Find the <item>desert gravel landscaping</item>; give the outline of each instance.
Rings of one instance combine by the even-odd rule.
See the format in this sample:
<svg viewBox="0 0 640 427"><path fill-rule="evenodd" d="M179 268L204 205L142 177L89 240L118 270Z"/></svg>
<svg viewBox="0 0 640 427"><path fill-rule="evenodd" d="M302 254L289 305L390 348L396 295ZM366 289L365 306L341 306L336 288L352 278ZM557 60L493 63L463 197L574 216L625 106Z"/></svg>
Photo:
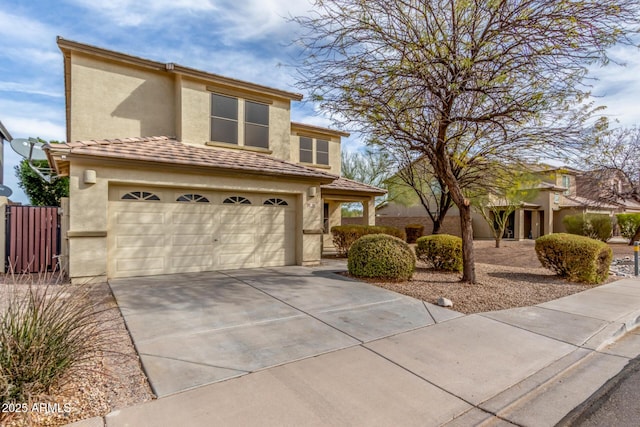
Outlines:
<svg viewBox="0 0 640 427"><path fill-rule="evenodd" d="M467 314L499 310L538 304L590 289L593 285L571 283L555 276L553 272L541 267L534 250L534 241L503 241L500 248L495 248L495 241L474 241L478 284L473 285L459 283L461 274L432 271L419 261L416 272L410 281L397 283L369 281L375 285L435 304L439 296L449 299L454 303L453 310ZM633 248L623 243L611 243L615 258L633 257ZM617 279L612 277L609 282Z"/></svg>
<svg viewBox="0 0 640 427"><path fill-rule="evenodd" d="M460 274L437 272L419 264L417 271L412 280L400 283L369 283L420 299L434 304L439 296L453 300L453 310L469 314L537 304L589 289L592 285L574 284L558 278L550 271L541 267L535 255L533 241L504 241L501 248L494 248L494 241L475 241L476 270L479 283L475 285L460 284ZM108 285L104 283L91 286L91 299L103 318L102 326L112 342L109 351L89 363L81 376L76 376L54 390L51 396L34 396L29 405L34 403L69 404L70 412L44 414L35 412L20 415L0 413L0 426L55 426L62 425L81 419L105 415L111 411L144 402L154 398L119 310ZM5 301L8 290L14 287L28 289L26 284L16 284L14 279L6 277L0 293L0 308ZM610 244L614 252L614 258L633 257L633 248L625 244Z"/></svg>
<svg viewBox="0 0 640 427"><path fill-rule="evenodd" d="M30 402L19 402L30 409L24 413L17 413L7 410L0 414L0 426L61 426L78 420L105 415L111 411L144 402L154 398L122 317L107 283L91 285L90 293L95 311L100 313L100 323L109 343L109 348L98 357L88 361L80 372L67 379L65 383L54 388L49 396L33 396ZM33 286L60 286L56 280L44 280L38 277L21 276L17 278L6 277L0 293L0 308L5 303L10 292L27 292L30 281Z"/></svg>

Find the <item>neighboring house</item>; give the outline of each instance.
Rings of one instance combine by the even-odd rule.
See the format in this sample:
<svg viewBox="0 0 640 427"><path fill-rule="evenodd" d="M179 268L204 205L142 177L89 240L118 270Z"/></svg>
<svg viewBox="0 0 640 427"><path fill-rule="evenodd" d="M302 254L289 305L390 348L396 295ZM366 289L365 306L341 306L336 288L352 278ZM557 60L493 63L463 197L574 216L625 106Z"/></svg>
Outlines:
<svg viewBox="0 0 640 427"><path fill-rule="evenodd" d="M536 196L529 201L521 203L517 210L510 215L504 235L508 239L521 240L553 233L566 232L562 219L568 215L587 213L599 213L613 216L616 212L640 211L640 205L632 202L616 203L600 199L592 194L580 190L580 185L584 186L584 181L589 174L567 167L554 167L546 165L532 167L532 173L541 180L536 186ZM418 222L420 214L424 221L429 221L423 206L405 207L394 203L390 203L377 211L377 222L391 225L391 217L395 226L403 226L410 222ZM481 239L493 238L492 230L480 214L473 213L474 238ZM458 210L452 207L447 215L446 222L451 225L459 222ZM449 227L442 232L456 231L454 227ZM429 228L425 226L425 233L429 233Z"/></svg>
<svg viewBox="0 0 640 427"><path fill-rule="evenodd" d="M10 142L13 138L1 122L0 123L0 184L3 184L4 166L4 141Z"/></svg>
<svg viewBox="0 0 640 427"><path fill-rule="evenodd" d="M49 159L58 174L70 176L67 241L68 271L74 283L107 278L282 265L314 265L320 262L323 240L329 241L328 228L340 224L340 205L344 202L362 202L366 224L375 223L374 198L385 191L339 177L341 140L347 133L290 121L291 103L302 99L301 95L196 70L172 63L162 63L58 38L64 61L67 132L68 143L47 146Z"/></svg>

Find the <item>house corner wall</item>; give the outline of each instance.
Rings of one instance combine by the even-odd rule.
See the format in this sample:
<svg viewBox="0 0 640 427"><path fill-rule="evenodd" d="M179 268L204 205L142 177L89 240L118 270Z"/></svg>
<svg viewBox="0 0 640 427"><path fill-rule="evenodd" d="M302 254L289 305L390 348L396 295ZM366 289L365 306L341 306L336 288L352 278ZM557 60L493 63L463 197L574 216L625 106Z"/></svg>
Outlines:
<svg viewBox="0 0 640 427"><path fill-rule="evenodd" d="M107 266L107 222L108 200L108 180L98 178L96 184L85 184L82 180L83 171L88 168L78 161L77 165L72 163L69 179L69 203L68 212L74 212L69 218L67 235L68 241L68 272L73 283L84 283L102 281L106 280Z"/></svg>
<svg viewBox="0 0 640 427"><path fill-rule="evenodd" d="M59 259L61 272L69 273L69 242L68 237L70 213L69 212L69 198L67 197L61 199L61 207L60 232L60 257Z"/></svg>
<svg viewBox="0 0 640 427"><path fill-rule="evenodd" d="M7 258L6 249L6 207L8 204L8 198L0 195L0 260L0 265L2 269L1 271L4 272L6 271Z"/></svg>

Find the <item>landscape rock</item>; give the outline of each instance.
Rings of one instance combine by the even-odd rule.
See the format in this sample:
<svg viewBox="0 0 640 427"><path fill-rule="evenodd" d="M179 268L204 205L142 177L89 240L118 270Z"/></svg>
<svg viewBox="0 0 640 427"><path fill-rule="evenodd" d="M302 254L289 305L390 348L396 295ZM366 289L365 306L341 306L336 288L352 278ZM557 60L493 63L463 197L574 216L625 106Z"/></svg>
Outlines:
<svg viewBox="0 0 640 427"><path fill-rule="evenodd" d="M437 304L442 307L453 307L453 303L452 301L448 299L443 297L439 297L437 300Z"/></svg>

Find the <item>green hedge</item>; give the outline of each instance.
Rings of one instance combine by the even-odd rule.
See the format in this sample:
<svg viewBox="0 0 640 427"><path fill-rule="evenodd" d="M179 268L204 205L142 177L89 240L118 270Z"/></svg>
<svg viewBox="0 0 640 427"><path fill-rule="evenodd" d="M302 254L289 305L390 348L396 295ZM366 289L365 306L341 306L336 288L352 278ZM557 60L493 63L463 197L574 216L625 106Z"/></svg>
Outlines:
<svg viewBox="0 0 640 427"><path fill-rule="evenodd" d="M415 255L407 243L403 239L383 234L370 234L360 238L350 247L348 258L348 270L350 274L356 277L403 281L411 278L415 269L416 260Z"/></svg>
<svg viewBox="0 0 640 427"><path fill-rule="evenodd" d="M539 237L535 243L535 250L539 260L544 267L556 272L559 276L575 282L584 282L594 284L601 283L607 279L609 274L609 269L613 255L611 248L603 242L586 237L563 233L557 233Z"/></svg>
<svg viewBox="0 0 640 427"><path fill-rule="evenodd" d="M378 226L349 225L345 226L335 226L331 228L331 230L333 237L333 242L338 252L342 256L347 256L351 246L356 240L365 235L374 234L384 234L393 236L405 240L406 238L404 231L394 227Z"/></svg>
<svg viewBox="0 0 640 427"><path fill-rule="evenodd" d="M462 252L462 239L456 236L445 234L440 234L422 237L417 240L416 251L417 258L424 262L432 265L435 269L449 271L462 271L463 267Z"/></svg>
<svg viewBox="0 0 640 427"><path fill-rule="evenodd" d="M409 224L405 226L406 239L407 243L416 243L417 239L423 235L424 230L424 226L420 224Z"/></svg>
<svg viewBox="0 0 640 427"><path fill-rule="evenodd" d="M585 236L605 242L610 239L612 232L612 224L611 217L606 214L577 214L564 217L563 222L568 233L571 234Z"/></svg>
<svg viewBox="0 0 640 427"><path fill-rule="evenodd" d="M640 225L640 213L630 213L628 214L617 214L616 216L621 235L628 239L633 238L636 230Z"/></svg>

